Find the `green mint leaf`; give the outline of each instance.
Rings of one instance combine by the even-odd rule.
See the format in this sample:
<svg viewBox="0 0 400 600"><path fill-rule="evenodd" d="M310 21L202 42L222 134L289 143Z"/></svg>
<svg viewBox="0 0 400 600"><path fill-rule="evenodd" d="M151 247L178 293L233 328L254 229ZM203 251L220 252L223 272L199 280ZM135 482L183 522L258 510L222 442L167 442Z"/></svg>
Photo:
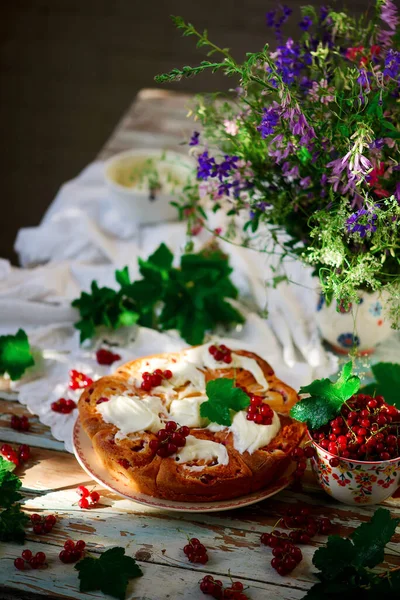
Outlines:
<svg viewBox="0 0 400 600"><path fill-rule="evenodd" d="M400 522L400 519L391 518L390 511L383 508L378 508L375 512L370 521L362 524L352 533L350 537L354 545L356 555L353 561L354 565L371 568L384 561L384 548L394 534L397 526Z"/></svg>
<svg viewBox="0 0 400 600"><path fill-rule="evenodd" d="M333 580L347 570L352 563L356 555L356 549L350 540L342 538L338 536L329 536L327 543L325 547L318 548L314 554L312 562L321 572L324 579Z"/></svg>
<svg viewBox="0 0 400 600"><path fill-rule="evenodd" d="M29 344L28 338L25 332L21 329L14 335L8 335L0 336L0 375L8 374L12 380L20 379L27 368L34 365L34 361Z"/></svg>
<svg viewBox="0 0 400 600"><path fill-rule="evenodd" d="M234 387L235 380L226 378L221 378L207 382L206 393L208 397L207 401L202 403L200 407L200 413L202 417L207 418L212 422L227 426L231 426L232 420L231 411L237 412L246 408L250 403L249 397L244 391L239 388Z"/></svg>
<svg viewBox="0 0 400 600"><path fill-rule="evenodd" d="M93 320L91 318L87 319L84 319L74 324L74 326L80 333L80 343L83 343L87 339L91 339L95 334L95 328Z"/></svg>
<svg viewBox="0 0 400 600"><path fill-rule="evenodd" d="M0 513L0 541L7 542L12 542L23 543L25 539L25 528L29 520L28 516L22 512L19 504L15 504Z"/></svg>
<svg viewBox="0 0 400 600"><path fill-rule="evenodd" d="M129 327L132 326L137 323L138 319L140 318L140 314L137 312L126 310L124 310L124 311L120 313L117 324L117 327L121 326L125 326Z"/></svg>
<svg viewBox="0 0 400 600"><path fill-rule="evenodd" d="M343 403L359 390L360 384L360 379L356 376L352 375L352 363L348 362L344 366L338 379L334 384L328 378L316 380L309 385L300 388L299 394L309 393L310 397L301 400L294 405L289 414L298 421L305 422L310 429L317 429L325 424L339 413Z"/></svg>
<svg viewBox="0 0 400 600"><path fill-rule="evenodd" d="M387 403L395 406L400 409L400 396L398 392L400 388L400 364L397 363L381 362L372 366L371 369L376 380L376 382L369 384L362 389L363 393L375 395L382 395Z"/></svg>
<svg viewBox="0 0 400 600"><path fill-rule="evenodd" d="M75 565L75 569L79 572L80 588L80 592L87 592L97 590L101 590L104 594L108 594L120 600L125 600L127 586L130 579L142 576L142 571L134 559L125 555L125 549L121 547L116 547L108 550L101 555L100 558L89 557L85 558Z"/></svg>

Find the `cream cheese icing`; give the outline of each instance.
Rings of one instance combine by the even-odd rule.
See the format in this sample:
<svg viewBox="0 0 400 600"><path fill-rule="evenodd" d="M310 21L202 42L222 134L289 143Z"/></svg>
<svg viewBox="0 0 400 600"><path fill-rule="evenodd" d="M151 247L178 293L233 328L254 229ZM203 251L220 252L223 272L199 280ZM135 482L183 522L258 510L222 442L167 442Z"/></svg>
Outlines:
<svg viewBox="0 0 400 600"><path fill-rule="evenodd" d="M207 419L203 419L200 415L200 405L204 402L208 400L207 396L194 396L188 398L176 399L172 401L169 407L169 413L172 419L176 421L180 425L184 425L190 427L204 427L207 423Z"/></svg>
<svg viewBox="0 0 400 600"><path fill-rule="evenodd" d="M229 457L226 449L223 444L207 440L197 439L196 437L189 435L186 439L186 445L180 449L174 456L176 461L182 464L198 460L202 460L206 462L211 462L216 460L218 465L227 465L229 461ZM191 469L201 469L204 467L194 466Z"/></svg>
<svg viewBox="0 0 400 600"><path fill-rule="evenodd" d="M165 410L159 397L149 397L142 399L138 397L133 397L125 395L119 395L110 398L108 402L104 402L96 406L97 411L101 414L105 422L115 425L119 430L119 437L125 437L132 433L143 431L150 431L154 433L160 430L163 426L158 415Z"/></svg>
<svg viewBox="0 0 400 600"><path fill-rule="evenodd" d="M233 443L234 447L238 452L243 453L246 451L251 454L258 449L268 445L276 436L280 429L280 420L278 414L274 412L272 423L268 425L257 424L253 421L246 420L247 415L246 411L241 411L236 413L229 428L212 422L207 428L213 432L217 432L225 430L233 432Z"/></svg>

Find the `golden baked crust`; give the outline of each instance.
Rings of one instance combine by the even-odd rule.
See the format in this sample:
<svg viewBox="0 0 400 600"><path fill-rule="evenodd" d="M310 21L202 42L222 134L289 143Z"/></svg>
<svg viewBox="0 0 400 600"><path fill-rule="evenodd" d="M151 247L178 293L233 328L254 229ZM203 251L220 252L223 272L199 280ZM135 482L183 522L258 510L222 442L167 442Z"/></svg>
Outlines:
<svg viewBox="0 0 400 600"><path fill-rule="evenodd" d="M106 398L117 395L144 397L150 395L141 389L138 383L138 373L148 368L151 359L167 358L172 364L178 361L182 353L161 354L132 361L122 366L112 375L101 378L83 391L78 406L81 423L92 441L94 449L108 470L117 478L127 478L132 489L156 497L184 501L212 501L232 499L266 487L284 472L290 461L289 452L302 442L306 429L304 425L292 420L287 413L298 399L296 392L276 377L270 365L254 353L234 350L235 354L254 359L260 366L270 388L264 392L251 373L243 369L227 367L215 369L202 368L206 382L220 377L235 378L238 385L245 387L248 392L260 395L279 414L281 429L269 445L252 452L239 453L234 447L232 434L228 428L215 433L203 428L190 428L190 435L197 438L223 443L230 459L227 465L208 465L197 461L195 466L204 468L192 469L176 461L173 457L161 458L149 447L149 442L157 437L152 432L139 432L124 438L114 438L119 428L105 422L96 407ZM187 384L173 391L178 394Z"/></svg>

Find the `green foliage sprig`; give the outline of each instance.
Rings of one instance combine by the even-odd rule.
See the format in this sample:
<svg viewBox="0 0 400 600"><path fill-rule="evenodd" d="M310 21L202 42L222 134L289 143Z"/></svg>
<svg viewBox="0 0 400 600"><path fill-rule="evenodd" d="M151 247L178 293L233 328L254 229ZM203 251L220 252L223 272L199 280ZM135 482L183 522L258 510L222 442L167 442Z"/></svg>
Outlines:
<svg viewBox="0 0 400 600"><path fill-rule="evenodd" d="M4 459L0 455L0 506L3 510L0 511L0 541L6 542L13 541L19 543L23 543L25 539L25 527L29 520L26 514L22 512L18 502L23 496L18 492L22 485L21 480L11 472L15 468L13 463Z"/></svg>
<svg viewBox="0 0 400 600"><path fill-rule="evenodd" d="M0 376L1 376L7 373L12 381L21 378L26 369L34 364L34 360L26 333L21 329L14 335L8 335L0 336Z"/></svg>
<svg viewBox="0 0 400 600"><path fill-rule="evenodd" d="M229 277L232 271L227 258L220 250L211 247L196 254L186 254L181 257L180 269L173 267L173 255L164 243L146 260L139 259L139 268L142 279L131 283L127 266L116 273L116 280L120 287L117 291L107 287L99 288L96 282L92 282L90 294L83 292L80 297L72 302L72 306L79 310L81 318L74 326L80 331L81 342L94 336L97 327L102 325L114 329L123 326L130 326L136 323L144 326L162 330L176 329L187 342L194 345L202 343L206 332L211 331L219 324L226 326L244 322L244 317L225 299L237 297L237 291Z"/></svg>
<svg viewBox="0 0 400 600"><path fill-rule="evenodd" d="M309 590L304 599L309 600L334 599L351 600L355 598L362 600L389 600L398 597L400 593L400 570L396 569L379 572L371 570L384 561L384 548L392 538L400 519L391 517L389 509L378 508L369 522L360 524L347 539L336 536L329 536L326 546L318 549L313 556L313 565L319 569L317 576L320 581Z"/></svg>

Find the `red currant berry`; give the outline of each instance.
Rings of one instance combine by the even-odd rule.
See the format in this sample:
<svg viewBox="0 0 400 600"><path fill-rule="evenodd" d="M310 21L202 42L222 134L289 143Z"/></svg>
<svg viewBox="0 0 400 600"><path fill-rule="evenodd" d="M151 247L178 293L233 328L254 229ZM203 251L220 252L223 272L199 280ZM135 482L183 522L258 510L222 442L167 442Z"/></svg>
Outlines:
<svg viewBox="0 0 400 600"><path fill-rule="evenodd" d="M331 458L329 461L330 466L335 468L335 467L339 466L340 462L338 458L334 457L335 458Z"/></svg>
<svg viewBox="0 0 400 600"><path fill-rule="evenodd" d="M46 554L43 552L37 552L34 558L40 564L38 565L43 565L46 561Z"/></svg>
<svg viewBox="0 0 400 600"><path fill-rule="evenodd" d="M43 534L44 530L43 525L40 523L35 523L33 527L33 531L36 535L40 535Z"/></svg>
<svg viewBox="0 0 400 600"><path fill-rule="evenodd" d="M75 545L76 550L83 551L85 549L86 545L86 543L82 540L78 540Z"/></svg>
<svg viewBox="0 0 400 600"><path fill-rule="evenodd" d="M86 497L82 497L78 502L79 507L83 509L88 509L89 507L89 502Z"/></svg>
<svg viewBox="0 0 400 600"><path fill-rule="evenodd" d="M27 549L22 552L22 557L24 560L30 562L28 561L32 558L32 554L31 550Z"/></svg>
<svg viewBox="0 0 400 600"><path fill-rule="evenodd" d="M57 519L55 515L51 514L45 517L45 522L51 524L49 525L54 526L57 521Z"/></svg>
<svg viewBox="0 0 400 600"><path fill-rule="evenodd" d="M77 488L77 492L81 495L80 496L85 498L89 495L89 491L85 486L81 485Z"/></svg>
<svg viewBox="0 0 400 600"><path fill-rule="evenodd" d="M24 570L25 566L25 562L23 558L19 557L14 560L14 565L16 569L20 570Z"/></svg>
<svg viewBox="0 0 400 600"><path fill-rule="evenodd" d="M73 550L75 547L75 542L71 539L67 539L64 544L64 549L67 550Z"/></svg>
<svg viewBox="0 0 400 600"><path fill-rule="evenodd" d="M100 498L100 494L96 491L92 491L89 495L89 496L91 503L96 503L98 502Z"/></svg>

